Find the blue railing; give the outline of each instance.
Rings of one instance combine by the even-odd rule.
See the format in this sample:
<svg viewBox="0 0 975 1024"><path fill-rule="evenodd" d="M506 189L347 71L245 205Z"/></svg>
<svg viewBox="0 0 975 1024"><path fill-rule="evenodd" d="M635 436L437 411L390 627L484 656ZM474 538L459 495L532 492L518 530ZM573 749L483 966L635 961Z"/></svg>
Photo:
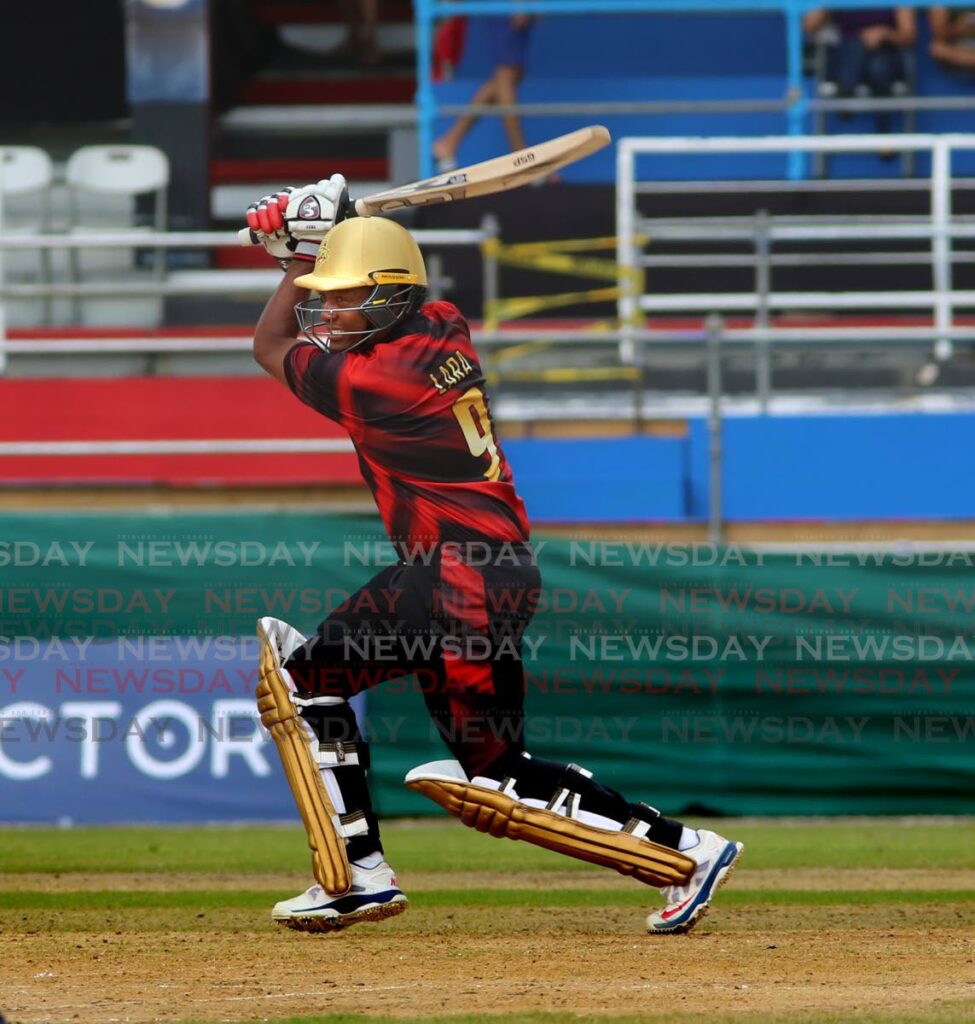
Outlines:
<svg viewBox="0 0 975 1024"><path fill-rule="evenodd" d="M475 16L526 13L542 15L598 15L626 13L684 13L699 12L732 13L778 12L783 15L785 28L786 71L783 90L789 101L785 114L787 133L802 135L808 107L803 88L803 58L802 17L808 11L825 6L831 9L872 7L887 8L892 6L889 0L831 0L825 3L808 0L598 0L526 0L520 3L509 0L414 0L417 55L417 74L418 140L421 178L434 174L432 149L437 106L432 80L432 44L435 21L439 18L461 15ZM795 179L803 177L805 172L803 155L795 152L790 159L788 177ZM945 0L944 7L970 6L963 0ZM925 3L901 4L925 10L931 5Z"/></svg>

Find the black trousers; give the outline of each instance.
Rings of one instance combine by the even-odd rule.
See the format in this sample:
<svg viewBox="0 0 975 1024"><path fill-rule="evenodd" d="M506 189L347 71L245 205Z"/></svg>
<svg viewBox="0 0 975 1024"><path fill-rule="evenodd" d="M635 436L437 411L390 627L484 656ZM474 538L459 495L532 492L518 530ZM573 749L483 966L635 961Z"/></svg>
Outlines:
<svg viewBox="0 0 975 1024"><path fill-rule="evenodd" d="M348 697L383 682L413 673L429 712L450 751L470 776L482 773L510 750L523 750L525 685L521 657L522 637L536 605L541 576L527 548L476 565L445 550L428 563L398 564L382 570L320 624L315 635L292 655L287 666L298 686L309 694Z"/></svg>

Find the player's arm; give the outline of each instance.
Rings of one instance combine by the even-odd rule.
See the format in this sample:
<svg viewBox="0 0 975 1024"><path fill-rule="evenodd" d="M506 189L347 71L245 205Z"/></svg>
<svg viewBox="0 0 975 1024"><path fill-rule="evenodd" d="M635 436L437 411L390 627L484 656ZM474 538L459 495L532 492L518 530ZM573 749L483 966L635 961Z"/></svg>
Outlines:
<svg viewBox="0 0 975 1024"><path fill-rule="evenodd" d="M287 387L284 365L286 355L296 342L299 330L295 309L296 304L305 300L310 293L294 284L295 279L308 271L308 265L298 259L289 263L277 288L268 301L256 326L253 344L253 352L256 362L269 374Z"/></svg>

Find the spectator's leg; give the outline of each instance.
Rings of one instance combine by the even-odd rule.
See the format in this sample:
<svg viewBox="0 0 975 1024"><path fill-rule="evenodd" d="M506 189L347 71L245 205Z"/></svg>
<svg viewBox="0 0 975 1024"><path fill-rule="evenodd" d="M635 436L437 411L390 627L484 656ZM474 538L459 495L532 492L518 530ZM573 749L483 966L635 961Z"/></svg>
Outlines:
<svg viewBox="0 0 975 1024"><path fill-rule="evenodd" d="M377 42L378 22L378 0L358 0L359 28L357 52L360 60L365 66L375 66L381 60Z"/></svg>
<svg viewBox="0 0 975 1024"><path fill-rule="evenodd" d="M904 81L906 74L903 60L900 50L894 47L884 46L867 52L864 67L864 78L873 95L879 97L889 97L892 93L892 88L895 82Z"/></svg>
<svg viewBox="0 0 975 1024"><path fill-rule="evenodd" d="M905 80L906 73L901 51L894 47L884 46L867 52L865 56L864 69L864 77L873 97L886 98L892 96L894 83ZM877 133L888 133L891 129L891 116L887 113L878 113L876 120Z"/></svg>
<svg viewBox="0 0 975 1024"><path fill-rule="evenodd" d="M459 145L478 119L476 114L467 114L459 117L448 131L433 143L433 154L438 162L439 170L450 170ZM495 74L480 87L470 101L472 105L493 104L497 102L497 83Z"/></svg>
<svg viewBox="0 0 975 1024"><path fill-rule="evenodd" d="M827 76L836 83L838 94L842 97L852 96L863 75L865 49L858 35L843 38L829 53Z"/></svg>
<svg viewBox="0 0 975 1024"><path fill-rule="evenodd" d="M499 105L515 105L518 100L517 89L522 77L522 68L517 66L502 65L497 67L494 74L496 101ZM525 142L521 126L521 119L516 113L503 116L503 123L510 147L512 151L525 148Z"/></svg>

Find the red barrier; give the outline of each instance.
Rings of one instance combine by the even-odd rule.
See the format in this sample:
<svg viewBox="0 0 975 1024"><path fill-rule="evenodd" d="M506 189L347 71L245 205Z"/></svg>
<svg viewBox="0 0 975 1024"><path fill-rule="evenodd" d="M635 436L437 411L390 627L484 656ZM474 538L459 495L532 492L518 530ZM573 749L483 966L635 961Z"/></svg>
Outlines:
<svg viewBox="0 0 975 1024"><path fill-rule="evenodd" d="M283 387L269 378L167 378L0 380L0 441L134 441L240 439L348 438L340 427L304 406ZM0 456L0 483L128 483L186 485L237 485L357 484L361 481L354 452L337 454L179 455L99 456Z"/></svg>

